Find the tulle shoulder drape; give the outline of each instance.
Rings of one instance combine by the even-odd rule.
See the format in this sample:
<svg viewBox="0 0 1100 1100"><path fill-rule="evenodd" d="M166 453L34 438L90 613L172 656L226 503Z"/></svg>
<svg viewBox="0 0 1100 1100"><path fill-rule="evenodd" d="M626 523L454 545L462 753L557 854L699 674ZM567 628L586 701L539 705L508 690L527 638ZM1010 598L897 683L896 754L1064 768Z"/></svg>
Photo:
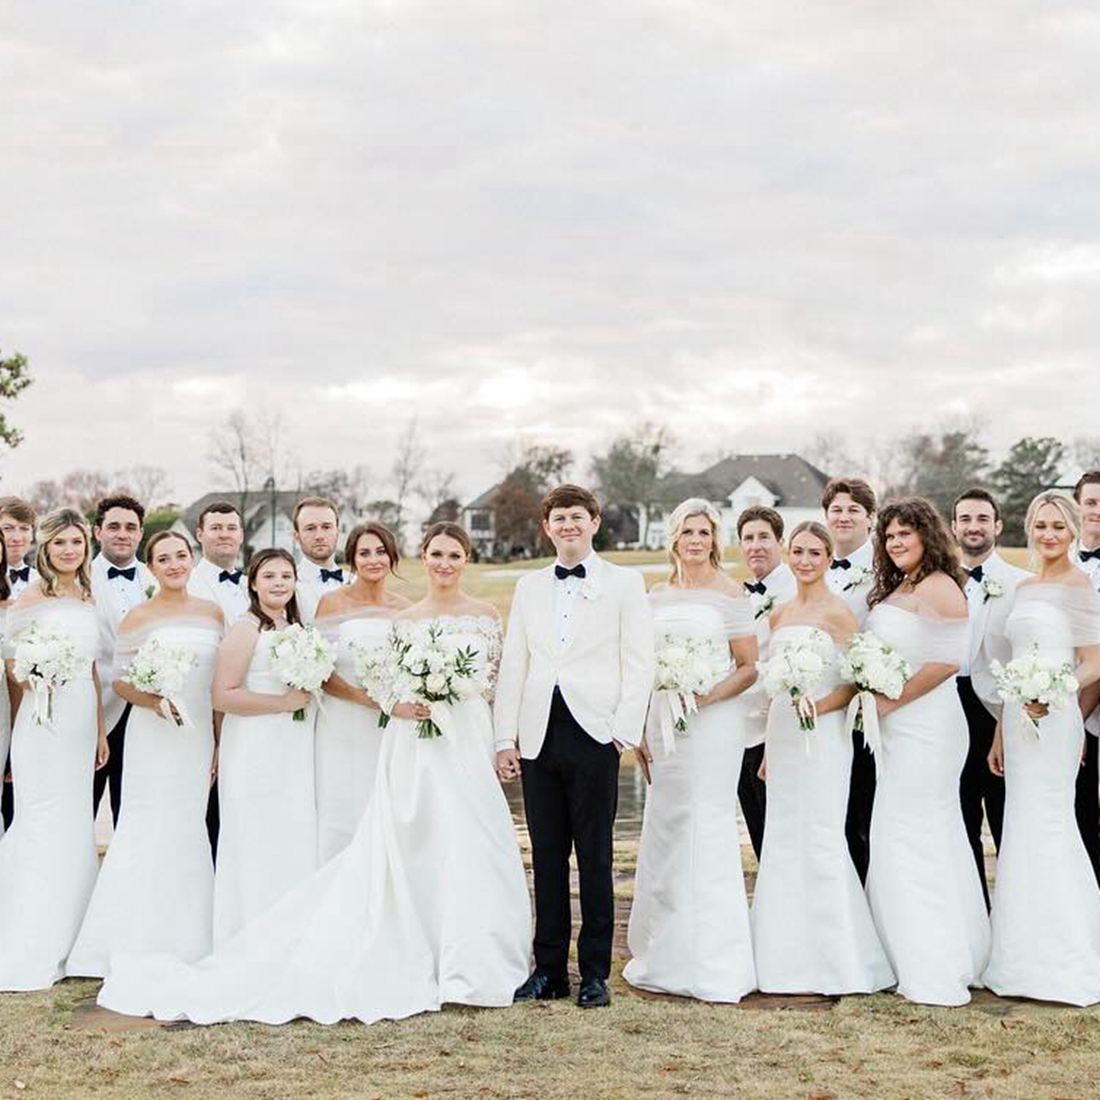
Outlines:
<svg viewBox="0 0 1100 1100"><path fill-rule="evenodd" d="M881 606L904 611L919 617L920 629L912 658L921 664L946 664L962 667L966 662L969 651L969 618L965 616L956 618L943 616L916 594L895 592L884 601Z"/></svg>
<svg viewBox="0 0 1100 1100"><path fill-rule="evenodd" d="M115 641L112 669L116 679L126 670L143 646L156 635L165 635L165 645L186 645L189 637L194 639L196 644L217 646L223 638L224 630L221 624L208 616L192 615L186 616L160 618L139 629L118 634Z"/></svg>
<svg viewBox="0 0 1100 1100"><path fill-rule="evenodd" d="M340 612L316 618L313 625L329 643L335 644L339 642L341 627L348 622L365 621L390 622L395 618L396 610L391 607L368 605L363 605Z"/></svg>
<svg viewBox="0 0 1100 1100"><path fill-rule="evenodd" d="M713 589L694 589L666 588L650 593L649 597L659 631L693 633L699 630L703 617L728 639L747 637L755 634L755 628L752 603L747 597L730 595Z"/></svg>

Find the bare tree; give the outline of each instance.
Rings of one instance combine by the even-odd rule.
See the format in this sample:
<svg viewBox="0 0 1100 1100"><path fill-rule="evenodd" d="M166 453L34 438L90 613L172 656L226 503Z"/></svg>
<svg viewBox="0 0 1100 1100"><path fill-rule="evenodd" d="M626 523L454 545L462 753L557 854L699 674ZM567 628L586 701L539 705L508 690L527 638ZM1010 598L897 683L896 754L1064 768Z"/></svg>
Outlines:
<svg viewBox="0 0 1100 1100"><path fill-rule="evenodd" d="M64 493L59 482L54 479L43 479L32 484L26 492L27 499L39 515L44 515L60 507L66 502Z"/></svg>
<svg viewBox="0 0 1100 1100"><path fill-rule="evenodd" d="M116 480L128 482L132 486L137 499L150 509L161 503L161 498L165 493L167 482L167 473L162 467L141 464L116 473Z"/></svg>
<svg viewBox="0 0 1100 1100"><path fill-rule="evenodd" d="M808 445L801 449L801 453L804 458L830 477L856 476L864 472L850 450L848 441L839 431L825 431L818 433Z"/></svg>
<svg viewBox="0 0 1100 1100"><path fill-rule="evenodd" d="M364 516L368 502L369 472L364 465L359 464L348 470L336 468L314 471L304 476L300 484L301 492L328 497L335 502L342 512L348 513L353 519L358 520Z"/></svg>
<svg viewBox="0 0 1100 1100"><path fill-rule="evenodd" d="M207 456L208 461L237 494L241 515L247 514L248 499L251 492L260 486L265 472L262 457L262 443L258 440L255 428L240 410L235 410L220 424L209 432Z"/></svg>
<svg viewBox="0 0 1100 1100"><path fill-rule="evenodd" d="M1084 471L1092 471L1100 469L1100 437L1092 436L1090 437L1078 437L1074 442L1071 449L1075 463Z"/></svg>
<svg viewBox="0 0 1100 1100"><path fill-rule="evenodd" d="M400 544L404 542L404 529L409 505L423 470L426 453L420 441L418 422L414 417L407 424L398 440L396 455L391 470L391 477L395 491L393 519L395 525L394 532Z"/></svg>
<svg viewBox="0 0 1100 1100"><path fill-rule="evenodd" d="M432 468L425 471L416 491L426 506L431 517L442 509L457 501L458 493L455 474Z"/></svg>

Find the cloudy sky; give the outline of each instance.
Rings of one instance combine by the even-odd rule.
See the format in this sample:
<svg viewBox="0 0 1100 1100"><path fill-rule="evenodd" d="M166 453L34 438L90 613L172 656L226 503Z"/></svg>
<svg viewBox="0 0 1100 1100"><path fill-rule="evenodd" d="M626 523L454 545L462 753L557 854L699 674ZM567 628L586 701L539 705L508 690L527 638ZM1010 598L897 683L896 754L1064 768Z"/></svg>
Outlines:
<svg viewBox="0 0 1100 1100"><path fill-rule="evenodd" d="M678 434L685 463L706 452L792 450L823 429L886 438L946 416L983 416L995 450L1021 434L1100 435L1094 398L1100 349L1100 12L1094 3L930 0L922 4L724 0L243 0L0 3L0 351L26 353L37 381L8 411L27 441L0 461L9 491L80 466L110 470L145 462L166 467L176 498L186 501L212 485L205 436L233 408L284 413L305 469L366 463L383 483L400 427L415 413L438 467L457 470L468 494L494 476L501 451L520 434L590 452L638 421L663 421Z"/></svg>

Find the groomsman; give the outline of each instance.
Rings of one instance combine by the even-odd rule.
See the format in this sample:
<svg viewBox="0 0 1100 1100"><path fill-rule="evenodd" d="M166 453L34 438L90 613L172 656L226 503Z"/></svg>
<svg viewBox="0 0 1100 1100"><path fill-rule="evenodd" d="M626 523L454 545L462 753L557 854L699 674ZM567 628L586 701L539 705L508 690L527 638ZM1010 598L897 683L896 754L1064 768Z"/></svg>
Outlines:
<svg viewBox="0 0 1100 1100"><path fill-rule="evenodd" d="M744 560L753 577L751 581L743 582L746 592L757 606L756 617L758 640L763 644L768 634L768 616L774 607L793 598L797 592L797 582L791 570L782 560L784 521L776 510L763 506L751 506L743 511L737 518L737 534ZM738 795L754 851L758 859L761 853L766 809L766 786L759 773L764 756L764 746L762 742L745 749L738 787ZM754 700L765 706L761 687L752 689Z"/></svg>
<svg viewBox="0 0 1100 1100"><path fill-rule="evenodd" d="M143 535L144 507L129 495L117 495L99 500L93 527L93 535L100 548L91 564L91 584L101 628L101 649L99 661L102 703L110 753L107 765L95 772L93 783L93 816L97 813L104 790L109 787L113 822L117 826L121 803L125 730L131 707L116 695L112 687L116 671L113 667L115 641L119 625L129 610L147 598L146 593L154 583L152 575L135 557Z"/></svg>
<svg viewBox="0 0 1100 1100"><path fill-rule="evenodd" d="M1093 710L1086 720L1085 727L1087 732L1084 764L1078 775L1076 793L1076 815L1080 831L1099 883L1100 881L1100 739L1100 710ZM1080 508L1081 529L1077 564L1091 578L1094 588L1100 588L1100 471L1089 471L1082 475L1074 488L1074 496Z"/></svg>
<svg viewBox="0 0 1100 1100"><path fill-rule="evenodd" d="M1005 794L1004 779L990 771L988 760L996 727L996 718L980 701L973 688L970 670L984 643L991 607L995 600L1011 599L1017 585L1030 574L1004 561L994 549L1004 527L995 498L987 491L976 487L964 491L953 503L951 528L959 547L967 579L964 591L967 599L970 626L968 660L959 670L956 682L969 730L968 754L960 779L960 797L963 817L988 907L990 901L981 836L983 807L997 851L1001 841Z"/></svg>
<svg viewBox="0 0 1100 1100"><path fill-rule="evenodd" d="M543 501L543 529L558 553L555 565L526 574L516 586L500 667L494 711L498 775L506 782L521 776L533 857L536 921L534 943L535 971L515 993L516 1001L558 999L569 995L568 958L571 938L570 855L575 850L579 874L582 928L576 945L581 982L577 1003L582 1009L607 1006L614 926L613 828L617 802L620 751L640 744L655 668L652 620L643 577L637 572L606 562L591 549L600 524L600 504L587 489L565 484L551 491Z"/></svg>
<svg viewBox="0 0 1100 1100"><path fill-rule="evenodd" d="M26 500L13 496L0 497L0 532L5 542L11 599L15 599L31 582L38 579L38 574L32 565L35 527L37 517L34 509Z"/></svg>
<svg viewBox="0 0 1100 1100"><path fill-rule="evenodd" d="M215 601L221 607L227 628L248 610L249 602L244 571L238 567L238 559L244 539L243 521L238 509L228 502L221 501L208 504L200 515L195 534L203 554L193 571L187 587L191 595Z"/></svg>
<svg viewBox="0 0 1100 1100"><path fill-rule="evenodd" d="M304 498L296 504L293 515L294 539L302 551L302 558L298 564L297 603L303 622L312 623L321 597L325 592L340 588L345 582L344 571L335 564L335 552L340 530L337 506L327 498L313 496Z"/></svg>
<svg viewBox="0 0 1100 1100"><path fill-rule="evenodd" d="M874 528L877 503L874 491L866 481L858 478L832 479L826 486L822 500L827 525L834 538L834 557L826 577L827 586L848 604L862 630L869 613L867 600L873 585L873 545L871 534ZM846 837L851 857L861 880L865 882L869 861L870 828L876 783L875 760L867 749L861 732L853 732L853 755L846 823Z"/></svg>

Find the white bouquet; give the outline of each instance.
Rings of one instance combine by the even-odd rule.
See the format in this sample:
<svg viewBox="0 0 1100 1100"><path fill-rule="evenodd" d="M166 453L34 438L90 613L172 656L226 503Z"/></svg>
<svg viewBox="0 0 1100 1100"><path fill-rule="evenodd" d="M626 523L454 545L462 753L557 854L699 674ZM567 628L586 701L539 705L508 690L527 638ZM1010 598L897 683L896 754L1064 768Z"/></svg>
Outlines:
<svg viewBox="0 0 1100 1100"><path fill-rule="evenodd" d="M910 666L897 651L869 631L854 635L840 659L840 672L842 679L855 685L857 692L848 709L848 730L862 730L868 748L874 753L878 753L881 743L875 694L898 699L912 673Z"/></svg>
<svg viewBox="0 0 1100 1100"><path fill-rule="evenodd" d="M183 710L179 697L190 673L197 666L197 657L193 650L180 646L169 646L156 637L151 637L139 648L122 679L141 691L161 697L159 713L179 726L192 724Z"/></svg>
<svg viewBox="0 0 1100 1100"><path fill-rule="evenodd" d="M819 629L814 629L800 639L780 644L768 661L757 663L763 688L768 697L787 696L794 702L801 730L811 731L815 728L817 715L813 693L821 682L829 666L832 644L828 635Z"/></svg>
<svg viewBox="0 0 1100 1100"><path fill-rule="evenodd" d="M383 728L389 723L389 716L384 708L386 697L390 693L395 671L392 659L393 650L390 644L365 645L361 643L351 643L351 651L356 682L380 707L378 725Z"/></svg>
<svg viewBox="0 0 1100 1100"><path fill-rule="evenodd" d="M14 651L14 676L17 681L27 683L33 696L34 716L36 724L49 724L52 720L53 693L57 688L74 679L87 673L92 659L82 655L67 633L33 623L16 637Z"/></svg>
<svg viewBox="0 0 1100 1100"><path fill-rule="evenodd" d="M688 716L697 712L696 696L706 694L729 673L730 655L728 646L716 639L666 633L657 640L654 704L658 709L664 747L668 753L675 752L675 733L686 733Z"/></svg>
<svg viewBox="0 0 1100 1100"><path fill-rule="evenodd" d="M1058 662L1040 656L1036 644L1030 653L1013 659L1005 666L996 661L990 662L990 670L996 681L999 695L1005 702L1014 701L1025 707L1029 704L1043 704L1052 710L1060 710L1077 697L1080 687L1070 662ZM1038 737L1040 732L1037 723L1025 710L1023 714L1027 727Z"/></svg>
<svg viewBox="0 0 1100 1100"><path fill-rule="evenodd" d="M273 671L286 686L311 693L320 706L320 694L323 683L330 677L335 667L335 651L315 627L293 624L280 633L272 643L270 649ZM305 708L300 708L293 713L293 720L304 721L306 716Z"/></svg>
<svg viewBox="0 0 1100 1100"><path fill-rule="evenodd" d="M491 686L487 662L478 661L479 651L472 646L459 646L435 621L399 623L393 630L385 676L388 680L386 710L401 701L425 703L432 708L432 717L417 722L417 736L423 739L443 736L441 725L447 725L446 708L456 703L487 694Z"/></svg>

